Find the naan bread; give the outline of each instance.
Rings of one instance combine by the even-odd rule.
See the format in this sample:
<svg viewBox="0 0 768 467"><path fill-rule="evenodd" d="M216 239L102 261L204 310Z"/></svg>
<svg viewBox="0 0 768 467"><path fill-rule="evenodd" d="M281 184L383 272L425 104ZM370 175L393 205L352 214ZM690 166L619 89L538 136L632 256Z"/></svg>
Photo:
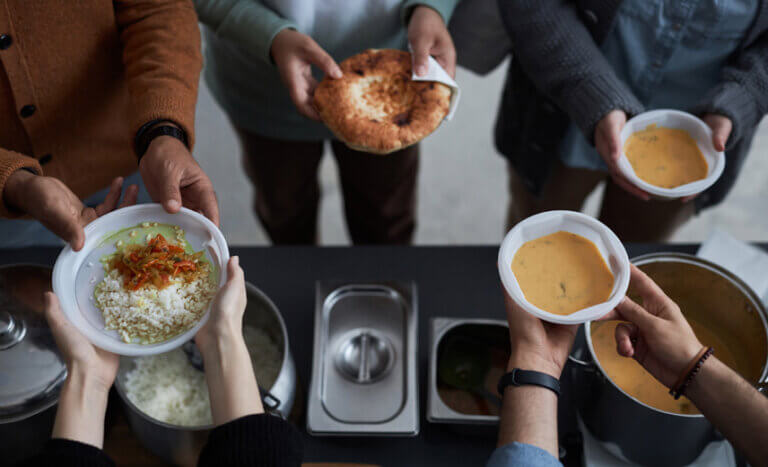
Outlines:
<svg viewBox="0 0 768 467"><path fill-rule="evenodd" d="M411 55L407 52L389 49L378 50L370 49L344 60L340 65L344 76L339 79L325 78L314 91L314 104L324 122L336 137L355 150L378 154L385 154L402 149L418 142L434 131L448 113L452 89L442 83L427 81L411 81Z"/></svg>

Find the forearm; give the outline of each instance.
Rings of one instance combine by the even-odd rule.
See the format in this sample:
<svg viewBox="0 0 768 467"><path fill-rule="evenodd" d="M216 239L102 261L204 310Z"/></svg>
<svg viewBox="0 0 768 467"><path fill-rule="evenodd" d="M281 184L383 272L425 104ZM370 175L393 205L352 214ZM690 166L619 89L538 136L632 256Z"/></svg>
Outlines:
<svg viewBox="0 0 768 467"><path fill-rule="evenodd" d="M178 124L186 132L191 148L194 140L194 117L199 75L202 66L201 45L196 13L190 0L145 0L132 2L115 1L115 15L123 48L123 59L126 80L130 96L130 129L132 138L142 126L154 120L169 120Z"/></svg>
<svg viewBox="0 0 768 467"><path fill-rule="evenodd" d="M617 76L579 16L575 2L556 0L499 0L500 17L514 45L514 58L541 92L561 107L580 128L588 140L592 140L596 123L611 110L622 110L631 116L644 110L642 104L625 84Z"/></svg>
<svg viewBox="0 0 768 467"><path fill-rule="evenodd" d="M201 349L204 361L206 378L209 390L213 420L217 426L247 415L263 413L263 409L257 383L248 351L241 333L233 331L229 336L223 336L214 339Z"/></svg>
<svg viewBox="0 0 768 467"><path fill-rule="evenodd" d="M87 369L72 367L61 390L56 417L52 434L52 438L62 438L82 442L99 448L103 447L104 424L109 388L104 387L87 376Z"/></svg>
<svg viewBox="0 0 768 467"><path fill-rule="evenodd" d="M761 394L745 380L724 364L712 356L706 361L686 392L686 396L693 401L696 406L702 413L738 450L746 456L751 465L759 466L768 465L768 445L765 441L765 437L768 432L768 399Z"/></svg>
<svg viewBox="0 0 768 467"><path fill-rule="evenodd" d="M272 41L279 32L287 28L298 28L293 22L280 16L279 14L258 1L230 0L194 0L195 6L201 22L209 27L218 36L232 40L254 56L271 63L270 52Z"/></svg>
<svg viewBox="0 0 768 467"><path fill-rule="evenodd" d="M508 386L504 391L499 433L498 446L516 442L533 445L543 449L558 458L557 419L557 395L552 391L546 388L529 385L525 386ZM507 371L517 368L544 372L559 379L560 370L546 361L533 357L529 351L517 352L513 349L511 358L508 363Z"/></svg>

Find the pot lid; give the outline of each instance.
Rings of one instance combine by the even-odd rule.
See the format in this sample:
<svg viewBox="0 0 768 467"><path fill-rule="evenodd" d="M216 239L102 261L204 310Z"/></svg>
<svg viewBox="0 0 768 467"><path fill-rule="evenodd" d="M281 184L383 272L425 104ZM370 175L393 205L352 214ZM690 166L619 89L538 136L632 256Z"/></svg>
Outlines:
<svg viewBox="0 0 768 467"><path fill-rule="evenodd" d="M66 368L60 356L44 315L44 292L51 290L51 268L33 265L13 265L0 267L0 423L12 422L35 414L53 405L58 399L60 387L66 376Z"/></svg>

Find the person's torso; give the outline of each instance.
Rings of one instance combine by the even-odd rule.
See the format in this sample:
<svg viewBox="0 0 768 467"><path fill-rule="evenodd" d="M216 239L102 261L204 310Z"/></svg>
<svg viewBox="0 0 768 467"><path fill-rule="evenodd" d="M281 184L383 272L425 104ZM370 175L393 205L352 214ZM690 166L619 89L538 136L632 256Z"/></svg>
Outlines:
<svg viewBox="0 0 768 467"><path fill-rule="evenodd" d="M298 114L282 82L275 66L255 57L234 41L222 38L206 28L204 37L206 41L206 81L217 100L237 126L264 136L292 140L317 140L331 137L330 131L322 124L308 119ZM311 37L338 62L369 48L394 48L401 49L406 47L406 32L401 19L402 0L261 0L263 4L297 25L298 31ZM323 76L315 70L316 78Z"/></svg>
<svg viewBox="0 0 768 467"><path fill-rule="evenodd" d="M759 0L624 0L618 9L613 24L601 46L602 52L616 74L630 89L647 109L668 108L687 110L696 105L712 87L719 83L721 70L733 54L738 51L753 23L759 6ZM567 166L604 170L605 166L598 154L575 125L571 124L561 145L561 158Z"/></svg>
<svg viewBox="0 0 768 467"><path fill-rule="evenodd" d="M11 45L0 53L0 146L41 160L45 174L58 177L79 195L84 196L107 184L112 177L129 173L137 168L132 151L128 123L128 93L124 81L121 46L112 3L94 0L62 3L53 1L0 0L0 33L11 37ZM21 116L23 106L34 106L34 113L25 117Z"/></svg>

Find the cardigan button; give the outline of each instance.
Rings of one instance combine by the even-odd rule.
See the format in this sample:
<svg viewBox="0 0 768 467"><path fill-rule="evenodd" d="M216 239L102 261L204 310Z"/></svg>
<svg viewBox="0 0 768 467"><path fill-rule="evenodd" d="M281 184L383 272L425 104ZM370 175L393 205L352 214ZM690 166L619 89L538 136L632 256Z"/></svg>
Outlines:
<svg viewBox="0 0 768 467"><path fill-rule="evenodd" d="M6 34L0 34L0 50L4 50L9 48L12 44L13 40L11 36Z"/></svg>
<svg viewBox="0 0 768 467"><path fill-rule="evenodd" d="M36 112L36 108L34 105L28 104L29 105L24 105L20 110L20 114L22 118L27 118L31 116Z"/></svg>

